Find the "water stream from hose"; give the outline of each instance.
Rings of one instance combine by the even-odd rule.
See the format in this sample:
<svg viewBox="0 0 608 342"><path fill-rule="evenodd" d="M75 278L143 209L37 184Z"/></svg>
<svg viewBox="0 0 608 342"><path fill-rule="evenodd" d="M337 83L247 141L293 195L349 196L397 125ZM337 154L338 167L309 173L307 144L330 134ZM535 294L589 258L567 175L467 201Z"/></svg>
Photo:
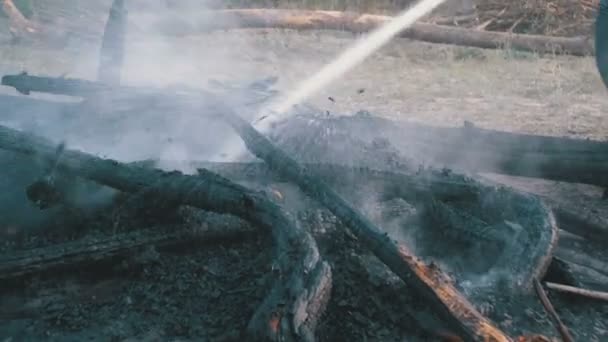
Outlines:
<svg viewBox="0 0 608 342"><path fill-rule="evenodd" d="M273 123L286 119L290 109L295 105L299 104L313 96L362 62L368 57L387 43L393 38L439 6L447 0L421 0L378 28L357 40L354 44L310 77L302 82L293 90L287 93L285 97L263 109L254 121L254 127L264 134L268 132ZM245 152L243 144L235 140L228 140L220 151L220 159L235 159Z"/></svg>

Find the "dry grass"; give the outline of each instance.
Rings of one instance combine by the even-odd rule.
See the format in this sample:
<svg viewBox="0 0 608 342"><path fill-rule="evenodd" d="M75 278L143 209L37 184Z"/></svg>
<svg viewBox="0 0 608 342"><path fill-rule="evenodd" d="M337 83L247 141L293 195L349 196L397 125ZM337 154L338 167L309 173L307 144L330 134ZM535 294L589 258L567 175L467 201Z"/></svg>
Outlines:
<svg viewBox="0 0 608 342"><path fill-rule="evenodd" d="M608 111L608 99L592 58L541 56L505 50L485 50L427 44L399 39L377 53L326 91L312 99L315 104L333 113L348 112L365 109L383 116L404 120L413 120L443 125L461 125L466 119L484 127L503 130L604 140L608 133L608 123L604 113ZM255 31L234 31L168 41L160 39L146 42L131 42L124 78L130 83L151 83L157 86L180 83L201 87L210 78L234 81L246 81L271 75L280 76L280 88L286 91L327 62L355 40L352 34L329 32L308 32L304 33L270 30ZM98 47L92 46L54 51L7 47L0 48L0 72L16 72L26 69L32 73L94 78ZM361 88L367 89L362 95L356 91ZM335 103L327 100L328 95L335 99Z"/></svg>

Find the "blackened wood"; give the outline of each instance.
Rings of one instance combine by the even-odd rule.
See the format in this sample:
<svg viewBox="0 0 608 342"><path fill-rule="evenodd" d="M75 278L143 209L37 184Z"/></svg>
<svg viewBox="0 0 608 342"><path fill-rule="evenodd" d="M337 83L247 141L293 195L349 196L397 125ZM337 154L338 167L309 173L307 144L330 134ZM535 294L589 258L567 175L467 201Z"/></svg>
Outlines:
<svg viewBox="0 0 608 342"><path fill-rule="evenodd" d="M269 294L256 311L249 325L250 338L278 341L282 340L314 340L314 329L329 298L331 286L331 270L328 264L321 259L316 243L310 234L297 224L290 215L264 195L247 189L211 172L203 172L196 176L184 175L178 172L167 172L125 164L109 159L103 159L79 151L65 150L57 169L127 192L138 192L144 190L152 196L158 196L167 200L215 212L234 215L272 232L275 244L274 271L275 282ZM52 164L55 159L56 145L44 138L0 126L0 148L33 157Z"/></svg>
<svg viewBox="0 0 608 342"><path fill-rule="evenodd" d="M454 286L451 279L435 265L428 265L420 260L404 245L392 240L370 221L352 207L323 181L313 176L305 169L253 128L250 124L219 103L207 102L217 110L221 117L233 127L244 141L248 149L255 155L266 162L275 171L297 184L305 193L325 206L350 229L353 234L398 276L415 290L454 332L472 341L512 341L512 339L499 329L478 311Z"/></svg>
<svg viewBox="0 0 608 342"><path fill-rule="evenodd" d="M243 228L215 230L211 229L195 230L184 227L170 229L163 227L136 231L101 237L86 237L79 240L13 253L0 257L0 281L12 280L37 274L43 274L60 270L73 269L108 260L127 256L136 252L139 248L148 246L163 247L196 243L202 245L224 241L236 241L249 238L254 235L253 231Z"/></svg>

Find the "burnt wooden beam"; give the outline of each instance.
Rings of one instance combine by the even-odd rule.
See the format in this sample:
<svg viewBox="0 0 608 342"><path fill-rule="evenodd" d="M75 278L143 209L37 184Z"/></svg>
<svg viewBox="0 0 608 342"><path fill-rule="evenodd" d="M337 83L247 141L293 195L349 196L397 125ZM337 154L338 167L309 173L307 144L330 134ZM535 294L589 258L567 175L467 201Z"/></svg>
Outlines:
<svg viewBox="0 0 608 342"><path fill-rule="evenodd" d="M273 277L275 281L269 294L258 308L250 322L248 331L250 338L277 341L281 339L310 341L314 339L314 330L329 298L331 287L331 268L321 258L315 241L309 233L297 224L288 213L261 193L252 191L211 172L200 173L196 176L190 176L175 172L167 172L125 164L109 159L102 159L86 153L67 149L62 152L61 162L57 165L57 170L82 177L125 192L146 192L151 196L157 196L171 202L183 204L218 213L235 215L272 233L275 248ZM0 148L36 158L47 163L54 163L57 145L44 138L0 126Z"/></svg>

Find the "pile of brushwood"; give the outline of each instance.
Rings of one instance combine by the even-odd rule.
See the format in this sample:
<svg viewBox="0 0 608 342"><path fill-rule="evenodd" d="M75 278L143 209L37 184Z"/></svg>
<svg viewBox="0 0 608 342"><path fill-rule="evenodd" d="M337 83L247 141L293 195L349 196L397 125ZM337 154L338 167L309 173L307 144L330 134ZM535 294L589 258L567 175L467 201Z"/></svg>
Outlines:
<svg viewBox="0 0 608 342"><path fill-rule="evenodd" d="M209 89L152 89L120 85L125 16L119 0L113 5L102 46L99 82L23 74L3 76L2 83L25 95L0 97L5 114L0 125L0 148L3 215L0 278L2 282L0 334L10 340L267 340L271 341L356 340L548 341L551 336L588 341L606 339L605 289L608 283L603 251L596 243L607 240L606 226L569 209L465 173L491 172L607 186L606 143L511 134L482 130L469 123L462 128L434 128L383 120L366 113L334 118L304 105L293 109L296 115L274 126L267 138L245 120L259 103L272 96L272 78L237 88L216 83ZM252 155L236 163L216 163L192 159L185 162L192 172L171 171L174 161L158 158L120 161L81 151L92 135L110 148L127 122L160 127L176 117L184 118L191 127L205 127L196 144L214 150L229 131L236 132ZM55 102L25 97L34 92L73 96L81 101ZM9 219L16 211L30 212L29 226L44 226L44 230L22 229L23 221ZM71 140L61 141L69 131Z"/></svg>
<svg viewBox="0 0 608 342"><path fill-rule="evenodd" d="M581 166L572 160L563 162L565 154L578 154L558 147L564 144L559 138L532 137L480 130L469 124L462 129L425 128L387 121L363 112L347 117L329 117L308 106L295 109L298 115L275 126L268 139L235 112L246 105L229 105L226 90L162 91L72 79L38 77L25 74L5 76L2 81L25 94L35 91L84 97L84 102L48 102L20 97L4 97L10 124L0 127L0 147L3 151L3 171L24 182L22 195L44 211L56 211L44 233L15 231L0 260L0 276L16 293L31 302L18 301L18 309L1 314L56 335L57 332L114 334L121 339L162 325L161 336L218 339L260 338L270 340L332 339L348 331L360 339L364 335L373 339L457 336L465 340L512 340L535 333L555 335L534 293L544 294L541 283L601 289L608 277L604 268L587 266L586 262L567 255L583 257L576 248L581 237L570 233L557 244L561 232L550 208L537 197L471 178L449 170L420 166L432 155L436 164L453 165L456 170L492 165L490 171L606 185L605 173L571 171L578 166L599 169L607 165L594 157ZM191 175L154 168L163 162L159 160L124 163L71 149L68 143L53 142L42 136L45 127L30 128L28 132L10 128L49 115L68 124L79 116L92 116L84 122L103 131L103 124L139 114L153 121L171 116L166 111L172 108L211 124L218 121L237 132L251 153L263 162L217 163L191 160L190 165L198 171ZM560 314L571 326L576 337L587 341L603 335L597 319L606 313L606 305L557 296ZM83 193L106 193L105 205L79 210L78 200ZM456 161L437 152L449 144L476 153L478 164L467 161L466 151ZM260 93L273 94L267 87L272 79L240 90L240 99L251 93L249 103L259 101ZM593 154L606 148L604 143L565 140L572 151L583 150ZM595 239L605 239L604 227L577 228ZM238 307L219 312L227 302ZM589 266L602 263L588 255ZM513 142L528 139L520 150ZM98 319L93 310L107 313ZM545 158L527 158L528 152ZM481 163L492 156L495 163ZM92 293L81 297L82 288ZM188 310L180 307L187 298Z"/></svg>

